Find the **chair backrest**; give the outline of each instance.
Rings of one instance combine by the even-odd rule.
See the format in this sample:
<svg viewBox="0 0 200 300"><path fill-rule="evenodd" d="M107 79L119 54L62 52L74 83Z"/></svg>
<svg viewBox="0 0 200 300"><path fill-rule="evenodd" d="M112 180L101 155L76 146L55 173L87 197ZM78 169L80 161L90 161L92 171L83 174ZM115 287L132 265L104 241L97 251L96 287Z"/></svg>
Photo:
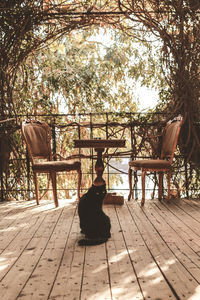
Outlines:
<svg viewBox="0 0 200 300"><path fill-rule="evenodd" d="M174 154L178 140L178 138L182 124L183 120L184 119L180 116L179 116L171 121L169 121L164 129L162 136L162 144L161 159L168 159L171 164L174 156Z"/></svg>
<svg viewBox="0 0 200 300"><path fill-rule="evenodd" d="M51 131L49 126L45 122L41 122L36 120L28 120L23 122L22 122L21 126L22 132L28 151L30 157L32 161L33 164L34 162L34 158L41 158L45 159L52 160L52 155L50 141L51 143Z"/></svg>

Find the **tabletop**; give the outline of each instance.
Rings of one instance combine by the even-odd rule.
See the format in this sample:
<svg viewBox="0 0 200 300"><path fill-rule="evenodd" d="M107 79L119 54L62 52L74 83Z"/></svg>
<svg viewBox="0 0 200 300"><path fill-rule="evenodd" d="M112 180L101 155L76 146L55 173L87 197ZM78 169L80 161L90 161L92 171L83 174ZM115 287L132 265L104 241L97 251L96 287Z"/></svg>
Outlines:
<svg viewBox="0 0 200 300"><path fill-rule="evenodd" d="M81 139L77 139L79 140L74 140L74 147L77 148L112 148L125 147L125 140L117 139Z"/></svg>

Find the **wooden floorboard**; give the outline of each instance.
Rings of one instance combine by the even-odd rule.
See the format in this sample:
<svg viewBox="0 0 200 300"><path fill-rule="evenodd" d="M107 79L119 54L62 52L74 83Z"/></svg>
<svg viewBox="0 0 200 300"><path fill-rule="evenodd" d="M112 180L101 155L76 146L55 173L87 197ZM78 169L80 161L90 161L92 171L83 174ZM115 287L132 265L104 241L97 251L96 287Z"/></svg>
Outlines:
<svg viewBox="0 0 200 300"><path fill-rule="evenodd" d="M77 203L69 200L62 200L59 207L55 209L52 201L43 200L38 207L34 201L12 202L0 203L0 300L96 300L115 300L119 299L126 300L168 300L180 299L189 300L200 300L200 201L187 199L175 199L170 201L146 200L144 207L140 207L140 201L125 202L123 206L105 205L104 210L111 220L111 237L107 243L98 246L82 247L78 246L78 241L81 237L77 212Z"/></svg>

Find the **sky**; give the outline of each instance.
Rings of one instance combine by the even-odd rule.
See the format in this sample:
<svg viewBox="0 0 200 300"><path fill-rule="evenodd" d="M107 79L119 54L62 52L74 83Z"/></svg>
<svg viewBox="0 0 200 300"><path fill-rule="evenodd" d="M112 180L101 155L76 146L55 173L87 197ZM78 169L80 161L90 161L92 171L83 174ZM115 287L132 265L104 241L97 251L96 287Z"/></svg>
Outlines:
<svg viewBox="0 0 200 300"><path fill-rule="evenodd" d="M138 104L138 110L141 111L145 110L152 109L157 105L158 101L158 93L156 90L145 87L138 86L136 90L136 94L138 95L138 99L141 101Z"/></svg>

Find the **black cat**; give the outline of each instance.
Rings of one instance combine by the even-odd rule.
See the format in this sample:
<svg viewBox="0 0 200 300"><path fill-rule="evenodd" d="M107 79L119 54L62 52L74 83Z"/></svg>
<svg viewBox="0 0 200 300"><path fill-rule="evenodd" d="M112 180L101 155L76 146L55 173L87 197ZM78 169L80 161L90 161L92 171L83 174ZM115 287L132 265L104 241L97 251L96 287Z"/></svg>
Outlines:
<svg viewBox="0 0 200 300"><path fill-rule="evenodd" d="M110 232L111 226L110 222L110 218L103 212L102 207L103 201L106 194L106 185L96 186L92 185L92 186L80 199L78 206L78 211L80 222L81 233L85 234L85 238L81 239L78 243L80 246L87 245L97 245L106 242L111 235Z"/></svg>

